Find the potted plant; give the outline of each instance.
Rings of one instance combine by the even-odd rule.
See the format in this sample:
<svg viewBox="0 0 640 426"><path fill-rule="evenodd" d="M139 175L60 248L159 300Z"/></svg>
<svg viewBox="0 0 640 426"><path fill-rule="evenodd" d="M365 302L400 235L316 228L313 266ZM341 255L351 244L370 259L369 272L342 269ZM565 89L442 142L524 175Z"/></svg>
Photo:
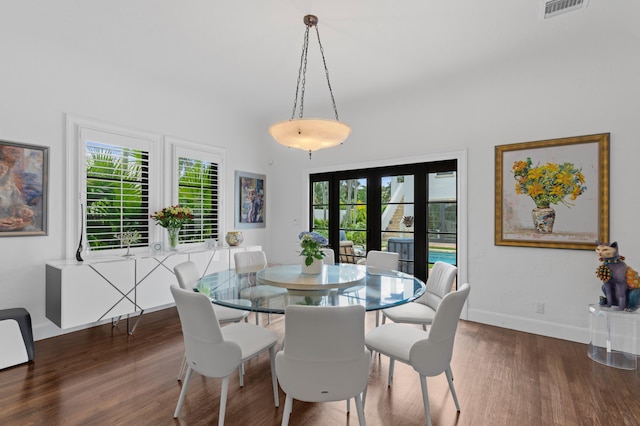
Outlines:
<svg viewBox="0 0 640 426"><path fill-rule="evenodd" d="M299 235L300 245L302 249L299 256L304 256L304 261L302 267L302 273L313 274L319 274L322 270L323 258L325 254L321 248L327 244L327 239L323 236L315 232L302 231Z"/></svg>

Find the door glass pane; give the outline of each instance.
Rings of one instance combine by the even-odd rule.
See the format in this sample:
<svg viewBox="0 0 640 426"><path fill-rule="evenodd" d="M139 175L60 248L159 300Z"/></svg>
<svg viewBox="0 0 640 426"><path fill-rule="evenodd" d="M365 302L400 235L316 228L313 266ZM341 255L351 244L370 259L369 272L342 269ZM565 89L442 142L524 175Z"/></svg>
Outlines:
<svg viewBox="0 0 640 426"><path fill-rule="evenodd" d="M414 274L414 175L399 175L397 176L386 176L381 178L381 250L400 253L399 270L410 274Z"/></svg>
<svg viewBox="0 0 640 426"><path fill-rule="evenodd" d="M428 245L428 258L427 260L430 265L437 261L441 261L456 265L457 263L457 210L456 175L455 171L446 172L430 173L428 177L429 198L428 199L428 227L427 231Z"/></svg>
<svg viewBox="0 0 640 426"><path fill-rule="evenodd" d="M312 230L322 235L328 239L328 245L333 246L329 238L329 181L318 181L313 183L312 196L313 222Z"/></svg>
<svg viewBox="0 0 640 426"><path fill-rule="evenodd" d="M340 211L340 263L356 263L366 256L367 224L367 179L362 178L358 179L347 179L339 181L340 195L340 203L339 207Z"/></svg>

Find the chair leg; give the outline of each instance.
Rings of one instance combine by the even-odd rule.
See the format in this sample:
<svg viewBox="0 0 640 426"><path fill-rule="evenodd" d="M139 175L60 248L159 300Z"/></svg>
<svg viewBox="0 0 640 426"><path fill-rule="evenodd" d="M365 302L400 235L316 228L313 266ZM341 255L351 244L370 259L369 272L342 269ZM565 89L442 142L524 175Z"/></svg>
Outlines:
<svg viewBox="0 0 640 426"><path fill-rule="evenodd" d="M429 409L428 393L426 380L426 376L420 374L420 380L422 391L423 401L425 413L426 423L427 426L431 426L430 407Z"/></svg>
<svg viewBox="0 0 640 426"><path fill-rule="evenodd" d="M395 360L392 358L390 358L389 368L388 387L391 387L393 378L394 362Z"/></svg>
<svg viewBox="0 0 640 426"><path fill-rule="evenodd" d="M182 380L184 374L185 374L187 367L186 355L185 353L181 362L181 366L179 372L177 380L180 381Z"/></svg>
<svg viewBox="0 0 640 426"><path fill-rule="evenodd" d="M357 394L354 399L355 399L355 402L358 415L359 425L361 426L365 426L364 407L362 399L360 394Z"/></svg>
<svg viewBox="0 0 640 426"><path fill-rule="evenodd" d="M386 316L383 311L382 316L382 324L384 325L386 322Z"/></svg>
<svg viewBox="0 0 640 426"><path fill-rule="evenodd" d="M188 365L187 369L182 385L182 387L174 414L174 418L178 418L186 393L187 389L192 373L193 369L189 366Z"/></svg>
<svg viewBox="0 0 640 426"><path fill-rule="evenodd" d="M218 426L224 426L224 421L226 410L226 405L228 393L229 381L229 376L227 376L222 379L221 389L220 404L219 415Z"/></svg>
<svg viewBox="0 0 640 426"><path fill-rule="evenodd" d="M239 383L240 387L243 387L244 385L244 363L241 363L239 367L238 366L239 376Z"/></svg>
<svg viewBox="0 0 640 426"><path fill-rule="evenodd" d="M453 382L453 378L450 366L445 370L445 375L446 375L450 390L456 406L458 412L461 412L460 407L455 390Z"/></svg>
<svg viewBox="0 0 640 426"><path fill-rule="evenodd" d="M423 331L427 331L426 328L426 324L422 324Z"/></svg>
<svg viewBox="0 0 640 426"><path fill-rule="evenodd" d="M346 401L346 412L349 413L350 413L350 398L347 398Z"/></svg>
<svg viewBox="0 0 640 426"><path fill-rule="evenodd" d="M379 312L377 309L375 312L375 324L377 328L379 325Z"/></svg>
<svg viewBox="0 0 640 426"><path fill-rule="evenodd" d="M270 362L271 373L275 407L279 407L279 402L278 385L275 364L275 360L276 356L275 351L275 344L269 348Z"/></svg>
<svg viewBox="0 0 640 426"><path fill-rule="evenodd" d="M290 415L292 410L292 406L293 398L291 395L287 394L286 396L284 409L283 412L283 416L281 424L281 426L287 426L289 422Z"/></svg>
<svg viewBox="0 0 640 426"><path fill-rule="evenodd" d="M368 385L366 386L362 394L362 398L363 408L364 408L366 400L367 391L368 387Z"/></svg>

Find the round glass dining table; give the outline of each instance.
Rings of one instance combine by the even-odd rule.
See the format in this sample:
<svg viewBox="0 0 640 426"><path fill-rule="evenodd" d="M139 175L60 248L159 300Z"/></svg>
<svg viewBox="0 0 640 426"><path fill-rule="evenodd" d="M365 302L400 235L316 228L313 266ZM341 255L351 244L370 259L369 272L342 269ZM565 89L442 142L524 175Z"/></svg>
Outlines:
<svg viewBox="0 0 640 426"><path fill-rule="evenodd" d="M234 270L225 270L204 276L196 284L193 290L207 295L214 303L228 307L257 312L283 314L287 305L343 306L352 305L363 305L367 311L373 311L407 303L421 296L425 290L425 282L406 273L379 269L362 265L346 264L323 265L321 274L314 275L302 274L300 265L287 265L270 267L251 274L236 274Z"/></svg>

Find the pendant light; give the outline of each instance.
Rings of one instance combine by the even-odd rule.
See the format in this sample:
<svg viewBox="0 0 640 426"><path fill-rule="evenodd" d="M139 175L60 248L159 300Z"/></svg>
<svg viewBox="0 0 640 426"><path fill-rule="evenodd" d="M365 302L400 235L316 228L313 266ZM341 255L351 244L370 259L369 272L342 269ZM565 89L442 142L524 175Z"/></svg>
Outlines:
<svg viewBox="0 0 640 426"><path fill-rule="evenodd" d="M291 119L273 124L269 129L271 136L279 143L287 147L296 148L308 151L310 159L313 151L336 146L343 143L351 132L351 128L346 124L339 121L337 109L330 82L329 75L317 25L319 19L313 15L306 15L303 20L306 27L294 102ZM303 118L307 60L309 37L309 31L311 27L315 27L330 94L335 115L335 119ZM298 103L298 97L300 100L299 117L295 119Z"/></svg>

